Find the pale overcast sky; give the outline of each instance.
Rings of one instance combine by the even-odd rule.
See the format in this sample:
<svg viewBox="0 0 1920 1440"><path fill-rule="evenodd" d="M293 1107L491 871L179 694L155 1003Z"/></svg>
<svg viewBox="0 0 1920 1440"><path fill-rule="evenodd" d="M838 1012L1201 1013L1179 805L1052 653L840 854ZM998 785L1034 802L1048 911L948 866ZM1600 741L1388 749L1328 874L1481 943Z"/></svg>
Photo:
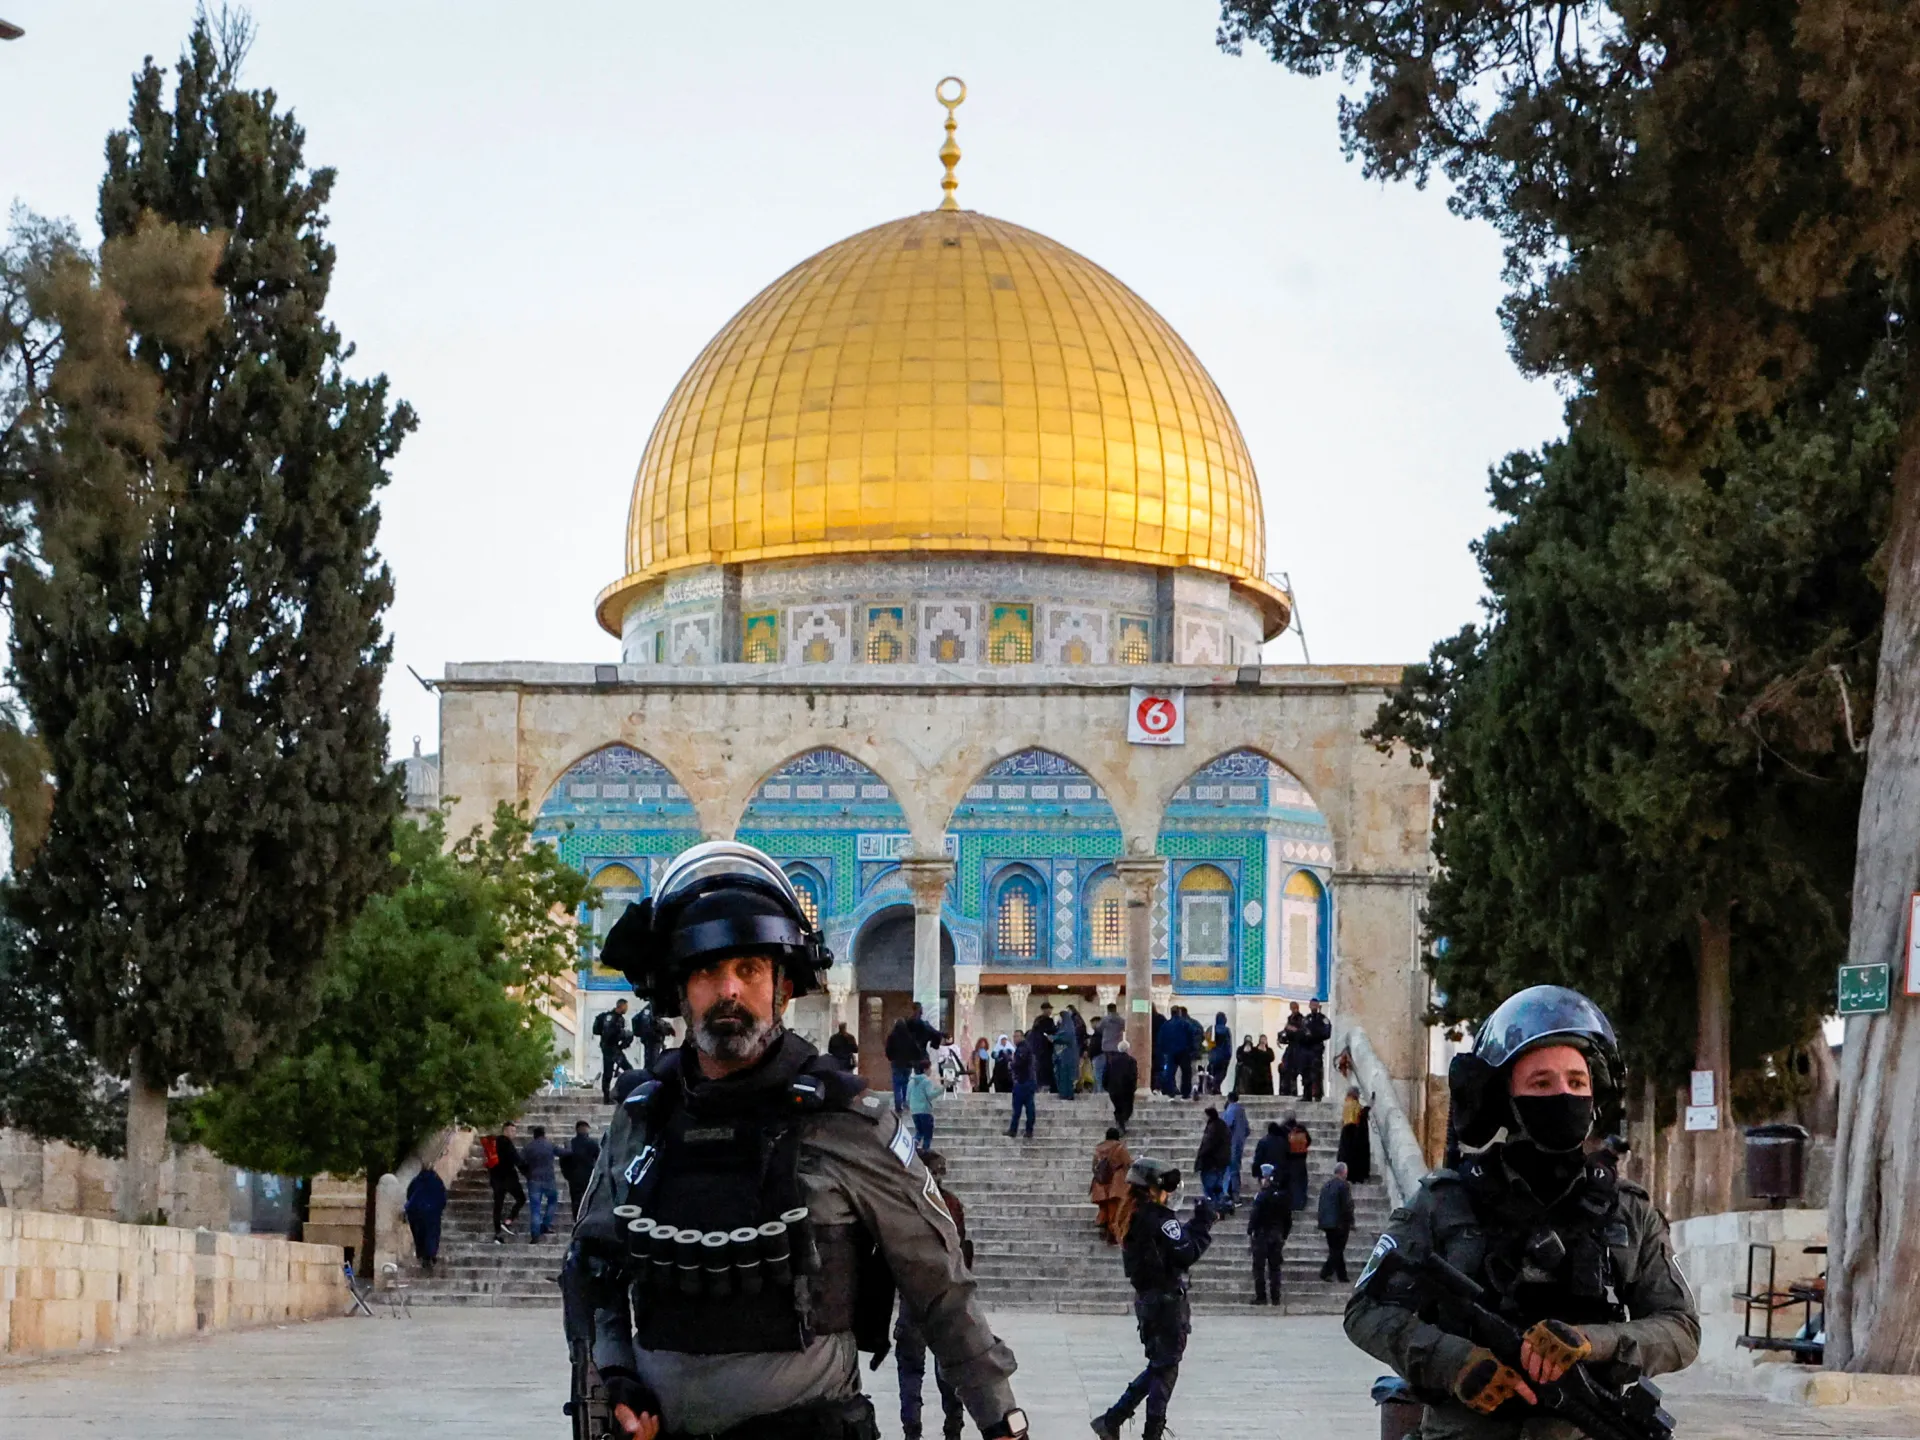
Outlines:
<svg viewBox="0 0 1920 1440"><path fill-rule="evenodd" d="M1490 523L1483 491L1488 464L1559 430L1559 398L1512 370L1497 320L1499 252L1491 232L1448 216L1440 193L1372 184L1339 155L1333 83L1291 77L1262 56L1220 53L1210 0L1086 0L1077 4L863 0L523 4L260 0L247 82L273 88L306 125L308 161L340 172L330 214L339 261L330 308L365 373L383 370L422 416L384 494L381 545L396 575L395 666L386 688L395 752L435 741L435 702L408 677L463 659L614 660L619 646L592 622L593 595L621 573L630 483L658 408L703 344L752 295L800 259L851 232L937 204L942 114L931 90L949 72L971 87L960 113L960 203L1047 233L1114 272L1166 316L1214 374L1247 435L1265 495L1271 569L1291 572L1314 658L1321 662L1407 662L1476 613L1479 584L1467 544ZM144 56L177 57L194 0L0 0L27 37L0 47L0 198L92 224L104 135L125 119L131 76Z"/></svg>

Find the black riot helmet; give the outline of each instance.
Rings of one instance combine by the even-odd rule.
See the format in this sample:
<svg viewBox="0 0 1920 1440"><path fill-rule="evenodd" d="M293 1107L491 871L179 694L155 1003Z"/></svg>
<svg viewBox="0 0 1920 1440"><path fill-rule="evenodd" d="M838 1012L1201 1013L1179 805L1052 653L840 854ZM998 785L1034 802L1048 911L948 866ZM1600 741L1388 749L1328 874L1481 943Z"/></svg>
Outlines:
<svg viewBox="0 0 1920 1440"><path fill-rule="evenodd" d="M602 944L601 963L624 974L637 995L659 1006L677 1006L684 981L693 971L724 959L749 953L766 955L777 961L796 998L817 991L832 957L818 928L807 917L792 883L773 859L755 847L735 841L712 841L693 846L669 863L655 894L627 907Z"/></svg>
<svg viewBox="0 0 1920 1440"><path fill-rule="evenodd" d="M1511 1123L1506 1090L1513 1063L1523 1054L1546 1045L1570 1045L1585 1054L1591 1071L1595 1113L1594 1133L1604 1135L1617 1131L1622 1121L1626 1076L1614 1030L1606 1015L1587 997L1565 986L1541 985L1523 990L1503 1001L1479 1027L1472 1051L1455 1056L1450 1066L1451 1123L1455 1140L1474 1149L1490 1142L1501 1126Z"/></svg>
<svg viewBox="0 0 1920 1440"><path fill-rule="evenodd" d="M1138 1186L1153 1190L1171 1191L1177 1189L1183 1176L1178 1168L1150 1158L1143 1157L1133 1162L1125 1177L1129 1186Z"/></svg>

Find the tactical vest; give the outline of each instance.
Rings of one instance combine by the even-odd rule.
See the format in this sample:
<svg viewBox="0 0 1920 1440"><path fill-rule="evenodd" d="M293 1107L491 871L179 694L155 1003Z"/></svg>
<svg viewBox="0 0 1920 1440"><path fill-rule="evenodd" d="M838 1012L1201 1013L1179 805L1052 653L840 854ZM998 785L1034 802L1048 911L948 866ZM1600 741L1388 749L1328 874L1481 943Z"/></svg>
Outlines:
<svg viewBox="0 0 1920 1440"><path fill-rule="evenodd" d="M1498 1148L1465 1158L1457 1170L1429 1182L1434 1201L1433 1233L1436 1250L1451 1264L1489 1289L1503 1315L1522 1327L1550 1317L1576 1325L1613 1322L1628 1318L1618 1297L1622 1279L1621 1257L1634 1242L1621 1207L1615 1157L1605 1150L1585 1157L1584 1170L1565 1194L1544 1204L1511 1178ZM1441 1318L1444 1326L1465 1334L1464 1316Z"/></svg>
<svg viewBox="0 0 1920 1440"><path fill-rule="evenodd" d="M765 1085L722 1106L704 1104L683 1084L677 1065L634 1089L623 1101L646 1142L620 1176L623 1202L614 1209L624 1231L635 1343L644 1349L700 1354L757 1353L800 1350L819 1336L855 1330L859 1276L874 1267L870 1241L853 1225L816 1225L808 1214L798 1171L803 1125L808 1116L848 1107L860 1084L804 1046L799 1065L777 1054Z"/></svg>

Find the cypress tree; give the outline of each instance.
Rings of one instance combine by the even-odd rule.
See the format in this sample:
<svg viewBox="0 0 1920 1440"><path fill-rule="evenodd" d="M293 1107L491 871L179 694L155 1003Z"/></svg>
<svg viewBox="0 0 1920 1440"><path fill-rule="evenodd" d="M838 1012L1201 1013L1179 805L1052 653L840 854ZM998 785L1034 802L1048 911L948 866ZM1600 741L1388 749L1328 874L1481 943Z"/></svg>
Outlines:
<svg viewBox="0 0 1920 1440"><path fill-rule="evenodd" d="M413 414L388 400L385 379L349 380L350 349L323 314L334 263L324 212L334 174L306 168L303 131L272 93L238 86L246 28L200 17L179 64L170 109L151 58L135 80L128 128L110 136L99 206L104 258L143 235L168 229L221 246L212 278L225 304L217 322L196 337L167 315L125 308L124 351L152 398L150 428L99 424L83 384L72 386L41 495L42 562L16 567L15 673L49 760L56 797L44 844L20 880L19 913L42 965L60 978L66 1017L100 1062L130 1079L123 1215L151 1214L170 1083L210 1084L245 1073L308 1018L329 937L389 878L388 838L398 801L378 698L389 651L381 626L392 582L376 550L376 494Z"/></svg>

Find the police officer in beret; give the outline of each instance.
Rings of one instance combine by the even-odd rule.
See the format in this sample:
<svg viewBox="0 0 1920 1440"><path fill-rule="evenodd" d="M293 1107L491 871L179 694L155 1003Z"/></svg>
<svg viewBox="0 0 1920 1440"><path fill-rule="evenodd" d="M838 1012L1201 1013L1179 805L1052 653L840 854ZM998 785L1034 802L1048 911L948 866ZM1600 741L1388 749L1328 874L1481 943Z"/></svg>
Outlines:
<svg viewBox="0 0 1920 1440"><path fill-rule="evenodd" d="M724 1437L728 1440L878 1440L873 1407L859 1387L859 1350L885 1353L895 1292L986 1440L1025 1436L1026 1422L1009 1385L1016 1362L983 1315L952 1218L893 1107L781 1024L789 1000L816 991L831 958L779 864L748 844L710 841L687 850L668 867L653 896L628 908L610 932L602 954L660 1014L682 1013L687 1042L620 1080L612 1119L561 1277L576 1368L576 1434L601 1426L615 1437Z"/></svg>
<svg viewBox="0 0 1920 1440"><path fill-rule="evenodd" d="M1147 1364L1111 1408L1090 1422L1099 1440L1118 1440L1120 1429L1145 1400L1146 1418L1141 1440L1160 1440L1165 1431L1167 1411L1191 1327L1188 1272L1210 1246L1214 1214L1204 1198L1195 1203L1192 1219L1184 1224L1169 1206L1182 1178L1178 1169L1145 1157L1134 1162L1126 1176L1135 1205L1122 1250L1124 1270L1135 1291L1135 1315Z"/></svg>
<svg viewBox="0 0 1920 1440"><path fill-rule="evenodd" d="M1532 1383L1557 1381L1573 1364L1585 1362L1597 1382L1618 1386L1687 1367L1698 1353L1699 1321L1693 1296L1673 1257L1666 1222L1643 1188L1618 1176L1615 1153L1601 1143L1621 1122L1625 1075L1612 1025L1591 1000L1563 986L1534 986L1507 999L1481 1025L1472 1052L1456 1058L1450 1071L1453 1130L1462 1154L1457 1164L1426 1176L1407 1205L1396 1210L1345 1310L1345 1329L1356 1345L1394 1368L1426 1403L1422 1440L1574 1440L1580 1433L1567 1423L1536 1413ZM1526 1333L1522 1374L1475 1345L1456 1301L1425 1294L1415 1276L1399 1272L1381 1287L1370 1283L1381 1259L1395 1248L1410 1256L1435 1252L1490 1292L1488 1303Z"/></svg>

